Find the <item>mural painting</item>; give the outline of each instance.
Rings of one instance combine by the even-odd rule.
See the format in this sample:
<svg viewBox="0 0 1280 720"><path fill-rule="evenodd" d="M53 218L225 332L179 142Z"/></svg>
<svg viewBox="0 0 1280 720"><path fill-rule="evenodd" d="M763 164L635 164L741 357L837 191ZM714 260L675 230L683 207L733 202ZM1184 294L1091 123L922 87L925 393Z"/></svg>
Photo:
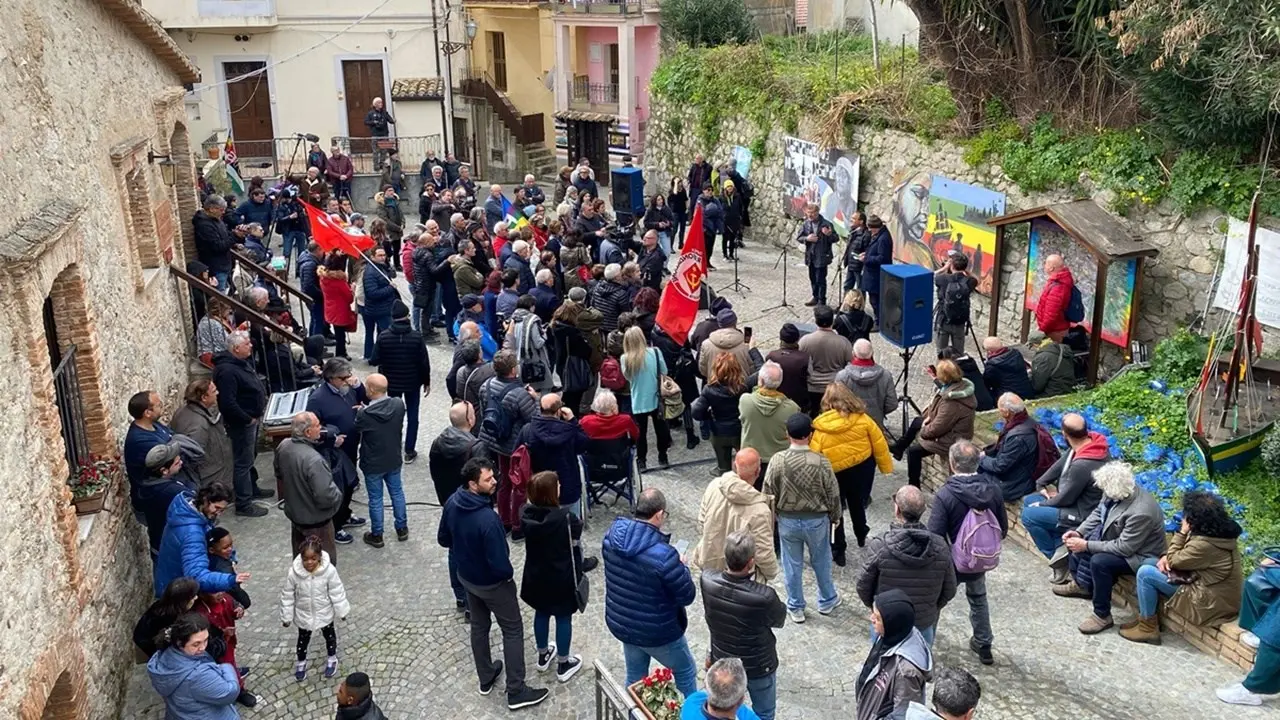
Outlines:
<svg viewBox="0 0 1280 720"><path fill-rule="evenodd" d="M1053 254L1061 255L1069 268L1082 297L1086 321L1080 324L1091 332L1096 293L1097 262L1094 254L1083 245L1073 240L1060 226L1049 220L1041 218L1031 221L1025 289L1025 308L1033 311L1046 281L1043 269L1044 259ZM1123 348L1128 347L1130 323L1136 279L1137 258L1131 258L1109 264L1106 282L1101 338L1105 341Z"/></svg>
<svg viewBox="0 0 1280 720"><path fill-rule="evenodd" d="M986 224L989 219L1005 213L1005 198L1003 194L927 173L905 171L895 178L890 217L886 218L894 240L896 260L935 269L945 264L951 251L963 253L969 260L969 270L979 280L978 291L990 297L994 273L998 270L998 259L995 255L995 229Z"/></svg>

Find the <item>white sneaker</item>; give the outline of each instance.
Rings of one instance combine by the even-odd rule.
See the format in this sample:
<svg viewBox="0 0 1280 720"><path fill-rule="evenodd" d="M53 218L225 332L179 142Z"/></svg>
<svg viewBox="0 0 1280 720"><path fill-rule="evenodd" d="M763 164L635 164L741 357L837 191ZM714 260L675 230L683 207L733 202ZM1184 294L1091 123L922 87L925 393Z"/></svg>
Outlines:
<svg viewBox="0 0 1280 720"><path fill-rule="evenodd" d="M831 606L824 609L820 607L818 611L821 615L826 616L830 615L834 610L842 605L843 601L842 596L838 596Z"/></svg>
<svg viewBox="0 0 1280 720"><path fill-rule="evenodd" d="M793 623L800 624L804 623L806 619L805 613L803 609L788 609L788 616Z"/></svg>
<svg viewBox="0 0 1280 720"><path fill-rule="evenodd" d="M1224 702L1230 704L1252 706L1261 706L1263 701L1263 696L1254 693L1246 689L1241 682L1215 690L1217 697Z"/></svg>
<svg viewBox="0 0 1280 720"><path fill-rule="evenodd" d="M1252 649L1258 649L1260 644L1260 638L1255 634L1250 631L1243 631L1240 636L1241 643Z"/></svg>

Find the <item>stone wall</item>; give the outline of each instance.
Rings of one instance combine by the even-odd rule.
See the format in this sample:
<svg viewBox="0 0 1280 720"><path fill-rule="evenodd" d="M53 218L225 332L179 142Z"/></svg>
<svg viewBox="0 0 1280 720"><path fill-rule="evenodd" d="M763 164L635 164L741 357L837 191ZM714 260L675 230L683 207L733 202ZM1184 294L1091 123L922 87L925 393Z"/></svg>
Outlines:
<svg viewBox="0 0 1280 720"><path fill-rule="evenodd" d="M133 519L122 480L84 535L70 502L64 444L54 382L51 345L65 358L73 347L89 451L117 455L128 424L126 400L141 388L157 390L171 409L186 381L187 300L165 267L170 260L181 265L193 242L189 219L197 206L181 84L198 74L178 52L159 57L173 41L133 3L83 0L15 0L0 31L0 56L6 57L0 92L16 101L20 112L4 121L5 161L0 167L0 184L10 189L0 212L0 394L9 400L0 409L0 461L6 469L0 498L0 620L0 718L116 718L132 653L131 630L151 594L145 533ZM147 157L149 151L177 159L176 182L170 187ZM102 73L104 57L126 73Z"/></svg>
<svg viewBox="0 0 1280 720"><path fill-rule="evenodd" d="M1118 217L1136 239L1150 243L1161 252L1147 263L1141 286L1141 303L1135 339L1151 345L1196 319L1203 311L1225 235L1213 226L1222 213L1211 209L1186 217L1166 203ZM1003 174L998 165L969 166L963 159L963 148L946 141L927 142L903 132L857 128L849 149L858 153L861 159L860 202L868 212L889 218L891 191L903 171L929 173L1005 193L1007 213L1078 198L1067 192L1025 193ZM654 97L644 165L650 188L665 187L674 172L684 176L695 153L703 153L715 164L726 162L734 145L751 147L763 133L748 119L725 122L717 147L702 147L696 137L694 111L670 105ZM751 213L753 225L747 238L781 244L795 237L799 223L783 216L781 209L783 137L789 135L807 139L816 136L811 122L803 119L797 133L788 133L776 126L768 134L763 158L755 157L749 177L756 194ZM1020 330L1027 247L1026 233L1012 228L1007 235L1006 254L1001 268L1004 292L1000 298L1000 334L1007 339L1016 338ZM974 296L974 326L985 333L991 304L987 299ZM1105 344L1104 363L1113 367L1122 361L1119 350ZM1107 191L1093 190L1087 195L1106 208L1111 199Z"/></svg>

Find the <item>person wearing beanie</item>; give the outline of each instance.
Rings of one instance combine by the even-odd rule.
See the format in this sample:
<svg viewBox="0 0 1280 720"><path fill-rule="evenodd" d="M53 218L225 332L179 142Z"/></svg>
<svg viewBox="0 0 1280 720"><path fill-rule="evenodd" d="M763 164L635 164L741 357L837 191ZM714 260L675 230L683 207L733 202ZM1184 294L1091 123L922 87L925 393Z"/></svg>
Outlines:
<svg viewBox="0 0 1280 720"><path fill-rule="evenodd" d="M374 701L371 688L371 681L367 674L359 672L349 674L339 686L337 693L337 711L335 720L386 720L386 717Z"/></svg>
<svg viewBox="0 0 1280 720"><path fill-rule="evenodd" d="M841 521L842 509L838 485L830 460L808 446L814 431L809 416L796 412L785 421L790 448L773 455L766 469L762 490L776 499L777 525L787 597L788 614L793 623L805 623L805 601L802 582L803 561L806 545L818 585L818 613L829 616L842 602L832 579L832 549L830 543L831 527Z"/></svg>
<svg viewBox="0 0 1280 720"><path fill-rule="evenodd" d="M932 652L915 625L915 610L908 596L900 590L886 590L875 597L871 615L874 643L859 675L856 687L856 720L876 720L903 716L911 702L923 703L925 687L933 667Z"/></svg>
<svg viewBox="0 0 1280 720"><path fill-rule="evenodd" d="M715 330L719 329L717 318L719 311L732 309L732 305L729 300L716 296L709 304L709 316L698 323L688 337L688 343L690 347L696 350L701 348L703 344Z"/></svg>
<svg viewBox="0 0 1280 720"><path fill-rule="evenodd" d="M387 396L395 398L403 398L406 409L406 430L404 442L404 462L411 463L417 458L416 445L419 428L419 410L422 397L430 393L430 363L424 338L421 332L412 328L410 322L410 309L400 300L396 298L391 305L392 324L377 337L376 350L378 372L387 378Z"/></svg>
<svg viewBox="0 0 1280 720"><path fill-rule="evenodd" d="M783 370L783 379L779 391L796 403L802 412L816 411L818 408L809 408L810 398L808 391L808 371L810 360L809 354L798 347L801 335L795 324L788 322L783 325L779 333L780 347L770 352L764 359L777 363Z"/></svg>
<svg viewBox="0 0 1280 720"><path fill-rule="evenodd" d="M731 309L723 309L716 314L717 329L702 343L698 357L698 368L702 378L709 378L719 355L727 353L734 355L743 370L744 375L756 371L756 364L751 356L750 349L742 331L737 328L737 314Z"/></svg>

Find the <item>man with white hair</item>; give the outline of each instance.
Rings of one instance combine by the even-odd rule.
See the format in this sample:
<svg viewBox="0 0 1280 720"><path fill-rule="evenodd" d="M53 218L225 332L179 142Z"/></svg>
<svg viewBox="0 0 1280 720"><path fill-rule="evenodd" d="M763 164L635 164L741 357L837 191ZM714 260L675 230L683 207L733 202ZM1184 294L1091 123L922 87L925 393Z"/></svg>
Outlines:
<svg viewBox="0 0 1280 720"><path fill-rule="evenodd" d="M1155 497L1136 483L1131 465L1114 460L1094 472L1095 485L1102 491L1103 499L1078 529L1065 532L1062 540L1070 553L1069 566L1073 579L1070 583L1053 587L1054 594L1064 597L1092 598L1093 612L1078 628L1082 634L1097 634L1113 626L1111 615L1111 596L1116 579L1121 576L1136 575L1137 569L1149 561L1155 561L1167 551L1163 512Z"/></svg>
<svg viewBox="0 0 1280 720"><path fill-rule="evenodd" d="M519 275L518 293L522 295L530 293L535 285L535 277L532 271L530 258L532 251L530 244L523 240L516 240L512 245L512 253L503 264L503 270L516 270Z"/></svg>
<svg viewBox="0 0 1280 720"><path fill-rule="evenodd" d="M983 379L992 397L997 397L1009 391L1025 399L1032 399L1036 397L1028 371L1026 361L1018 350L1006 346L1001 338L994 336L988 336L982 341L986 356Z"/></svg>
<svg viewBox="0 0 1280 720"><path fill-rule="evenodd" d="M230 253L235 241L223 220L227 208L227 202L218 194L212 193L204 200L202 209L196 212L192 219L197 256L199 261L207 265L211 276L216 278L218 289L226 293L230 286L229 279L234 265Z"/></svg>
<svg viewBox="0 0 1280 720"><path fill-rule="evenodd" d="M507 215L504 206L503 190L500 184L490 184L489 195L484 204L485 218L485 223L486 227L494 227L498 223L503 221Z"/></svg>
<svg viewBox="0 0 1280 720"><path fill-rule="evenodd" d="M260 517L267 514L267 510L254 504L254 498L271 496L271 492L257 488L252 474L261 419L268 401L267 390L249 360L253 351L253 345L248 332L236 331L228 335L227 350L215 354L212 359L214 367L212 377L218 391L218 405L225 421L226 431L231 440L234 467L233 480L237 516Z"/></svg>
<svg viewBox="0 0 1280 720"><path fill-rule="evenodd" d="M300 545L307 536L313 535L319 538L322 546L335 564L337 557L333 519L342 502L343 494L334 482L331 466L320 448L323 427L317 416L310 412L301 412L294 416L291 423L291 437L285 440L276 448L273 462L274 472L280 483L285 514L291 522L291 555L296 554Z"/></svg>
<svg viewBox="0 0 1280 720"><path fill-rule="evenodd" d="M545 203L545 194L541 188L537 186L535 176L531 174L525 174L524 181L523 187L525 199L532 205L541 205Z"/></svg>
<svg viewBox="0 0 1280 720"><path fill-rule="evenodd" d="M1061 342L1073 323L1067 317L1075 289L1074 278L1061 255L1051 254L1044 261L1043 271L1046 279L1036 303L1034 314L1038 330L1056 342Z"/></svg>
<svg viewBox="0 0 1280 720"><path fill-rule="evenodd" d="M617 318L623 312L631 308L631 295L626 285L620 282L622 271L621 265L616 264L610 264L605 267L604 279L597 284L592 295L592 307L600 311L602 318L601 326L606 333L611 332L617 328Z"/></svg>
<svg viewBox="0 0 1280 720"><path fill-rule="evenodd" d="M739 400L739 411L742 427L741 448L753 448L760 456L760 472L753 485L759 490L769 463L774 455L787 449L790 445L786 426L788 418L800 411L798 405L783 394L779 389L782 383L783 373L781 366L772 361L766 361L758 373L757 386L751 393L743 395Z"/></svg>
<svg viewBox="0 0 1280 720"><path fill-rule="evenodd" d="M544 267L538 270L535 276L535 284L530 293L535 298L535 313L545 326L549 323L554 312L562 303L562 299L556 291L555 287L556 277L552 270Z"/></svg>
<svg viewBox="0 0 1280 720"><path fill-rule="evenodd" d="M885 417L897 407L898 396L892 375L889 371L875 362L872 343L866 339L859 339L853 343L853 350L851 362L836 374L835 381L844 385L862 400L866 407L867 414L875 420L883 431L885 424Z"/></svg>
<svg viewBox="0 0 1280 720"><path fill-rule="evenodd" d="M1058 459L1056 447L1051 451L1051 457L1040 457L1045 453L1049 453L1052 442L1050 437L1041 442L1041 434L1048 435L1028 413L1023 399L1012 393L1005 393L997 399L997 409L1004 424L995 444L984 451L978 469L1000 485L1004 502L1019 502L1034 491L1036 478Z"/></svg>

